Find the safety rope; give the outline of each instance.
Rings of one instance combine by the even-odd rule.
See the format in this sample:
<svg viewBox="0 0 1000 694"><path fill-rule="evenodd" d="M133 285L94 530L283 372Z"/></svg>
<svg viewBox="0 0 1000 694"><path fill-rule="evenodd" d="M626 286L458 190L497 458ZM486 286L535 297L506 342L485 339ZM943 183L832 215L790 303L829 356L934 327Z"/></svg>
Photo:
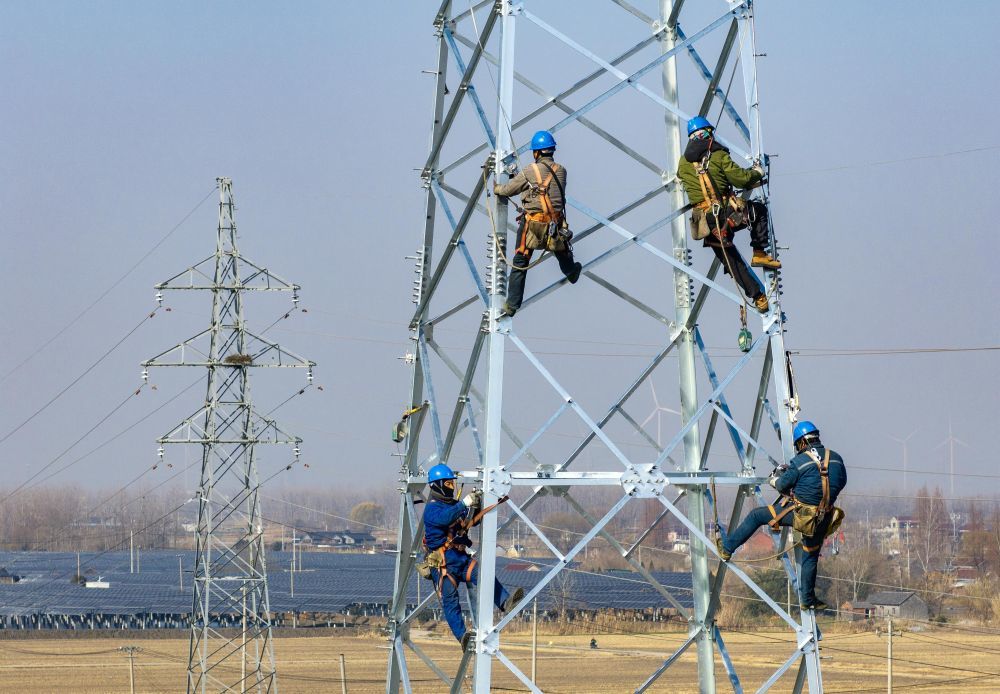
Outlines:
<svg viewBox="0 0 1000 694"><path fill-rule="evenodd" d="M493 231L494 245L502 260L511 268L526 271L536 266L546 259L548 251L541 248L541 254L537 260L522 268L516 267L506 256L498 238L498 232L496 223L491 205L487 205L487 210ZM484 187L488 198L490 195L490 190L488 187L488 180L489 172L485 167L483 170L483 179Z"/></svg>

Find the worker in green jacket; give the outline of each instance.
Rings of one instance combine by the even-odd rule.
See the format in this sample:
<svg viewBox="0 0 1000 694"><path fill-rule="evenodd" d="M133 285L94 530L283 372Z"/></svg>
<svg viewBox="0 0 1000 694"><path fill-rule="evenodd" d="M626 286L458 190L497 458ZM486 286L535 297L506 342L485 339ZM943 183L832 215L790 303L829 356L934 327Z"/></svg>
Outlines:
<svg viewBox="0 0 1000 694"><path fill-rule="evenodd" d="M726 273L732 275L744 293L762 314L770 310L767 297L758 279L733 244L733 236L737 230L749 227L753 252L751 266L777 270L782 264L767 251L770 244L767 206L759 201L742 199L734 191L749 189L759 184L764 178L763 168L759 165L749 168L739 167L731 158L728 149L713 139L714 127L705 117L698 116L688 121L689 142L678 164L677 175L695 209L691 215L692 232L695 239L704 239L704 245L711 247L721 262Z"/></svg>

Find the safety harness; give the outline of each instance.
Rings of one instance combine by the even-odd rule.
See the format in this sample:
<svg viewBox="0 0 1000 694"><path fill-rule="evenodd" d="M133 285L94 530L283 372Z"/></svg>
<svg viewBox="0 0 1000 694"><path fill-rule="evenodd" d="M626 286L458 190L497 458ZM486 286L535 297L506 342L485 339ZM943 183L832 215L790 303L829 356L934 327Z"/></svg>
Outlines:
<svg viewBox="0 0 1000 694"><path fill-rule="evenodd" d="M800 472L810 464L815 464L820 474L822 494L819 504L815 505L807 504L795 498L794 493L790 493L778 504L767 506L773 518L767 523L772 530L779 531L781 526L780 522L788 513L794 513L792 527L802 534L803 538L814 537L829 513L833 517L817 546L802 545L803 550L810 553L818 551L822 545L822 540L838 529L845 515L841 508L832 506L830 499L829 470L830 450L826 450L822 460L813 448L805 452L811 460L798 468Z"/></svg>
<svg viewBox="0 0 1000 694"><path fill-rule="evenodd" d="M423 544L426 555L426 559L418 570L422 576L428 579L432 578L432 570L438 569L439 575L436 585L436 590L440 598L442 591L443 581L447 578L457 590L458 580L447 571L446 552L451 548L464 553L471 544L467 537L468 531L479 524L485 515L507 501L509 497L503 496L495 503L480 510L465 519L459 519L450 525L445 542L439 547L432 550L427 546L426 535L423 540ZM476 558L469 562L462 580L468 583L471 579L472 574L477 563ZM422 566L426 570L419 570Z"/></svg>
<svg viewBox="0 0 1000 694"><path fill-rule="evenodd" d="M554 179L565 202L565 195L563 187L556 174L559 165L554 163L555 169L544 162L540 163L549 171L548 176L543 179L539 163L531 163L531 168L534 172L537 183L531 182L530 185L533 193L539 197L544 210L535 212L525 212L525 220L547 223L559 223L564 215L562 211L556 211L548 193L549 187Z"/></svg>
<svg viewBox="0 0 1000 694"><path fill-rule="evenodd" d="M738 196L732 194L721 196L717 192L708 172L712 151L711 142L706 152L699 161L693 164L703 196L703 201L695 206L705 215L712 214L714 228L710 229L711 233L720 243L724 244L728 235L728 230L741 226L742 222L734 218L732 212L741 213L745 206L744 200ZM722 220L724 209L727 213Z"/></svg>

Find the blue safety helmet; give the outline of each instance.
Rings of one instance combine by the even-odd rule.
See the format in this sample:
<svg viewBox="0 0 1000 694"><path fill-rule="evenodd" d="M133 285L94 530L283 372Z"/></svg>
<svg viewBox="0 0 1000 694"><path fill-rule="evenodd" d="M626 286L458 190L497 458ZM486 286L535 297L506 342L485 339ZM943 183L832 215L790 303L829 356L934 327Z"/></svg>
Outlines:
<svg viewBox="0 0 1000 694"><path fill-rule="evenodd" d="M531 150L534 151L550 149L554 149L556 146L556 142L553 136L549 131L542 130L535 133L531 141Z"/></svg>
<svg viewBox="0 0 1000 694"><path fill-rule="evenodd" d="M708 128L710 129L714 129L714 127L708 119L702 116L695 116L688 121L687 126L687 132L688 136L699 130Z"/></svg>
<svg viewBox="0 0 1000 694"><path fill-rule="evenodd" d="M804 420L795 425L793 432L793 441L797 441L811 434L819 434L819 430L812 421Z"/></svg>
<svg viewBox="0 0 1000 694"><path fill-rule="evenodd" d="M431 483L444 480L451 480L456 479L456 474L447 464L436 464L429 470L428 479Z"/></svg>

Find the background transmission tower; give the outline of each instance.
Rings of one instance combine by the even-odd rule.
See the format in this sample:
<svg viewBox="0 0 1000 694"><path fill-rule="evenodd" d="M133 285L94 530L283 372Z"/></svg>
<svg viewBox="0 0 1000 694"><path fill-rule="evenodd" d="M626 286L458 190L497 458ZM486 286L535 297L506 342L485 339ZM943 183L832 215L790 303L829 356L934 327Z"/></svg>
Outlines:
<svg viewBox="0 0 1000 694"><path fill-rule="evenodd" d="M257 413L251 404L250 369L258 367L305 367L310 381L314 364L247 330L243 302L246 292L266 291L289 292L297 304L299 288L242 256L238 248L231 179L217 178L221 197L215 254L156 286L159 301L163 290L203 290L212 292L212 322L209 328L142 364L146 366L199 366L207 370L207 392L204 405L157 441L163 444L193 444L202 446L200 485L197 492L198 514L187 692L277 691L259 489L260 485L255 450L257 444L288 444L298 458L301 439L282 430L275 421ZM222 629L239 631L235 636L226 636Z"/></svg>
<svg viewBox="0 0 1000 694"><path fill-rule="evenodd" d="M621 672L621 687L646 692L681 658L696 656L699 692L716 692L716 665L724 668L734 692L744 688L716 619L727 574L744 583L795 635L788 656L767 643L774 673L751 688L765 692L787 673L795 673L792 691L822 692L818 637L813 612L785 611L735 562L719 563L708 519L721 514L726 528L739 521L745 501L764 503L760 485L773 465L792 456L791 428L799 411L785 349L778 271L763 273L772 308L761 317L750 309L756 337L720 371L705 344L735 347L738 309L747 302L705 248L688 249L687 204L674 172L686 138L683 123L699 113L719 122L715 137L744 165L763 160L752 1L616 0L589 3L489 0L472 4L443 1L434 20L438 45L431 147L421 175L426 194L422 244L416 255L415 311L409 327L415 345L401 490L399 552L388 631L391 644L386 692L409 691L410 665L425 666L456 693L470 672L476 694L489 693L492 683L542 690L504 651L501 632L537 598L545 602L582 551L595 542L616 553L688 624L688 639L651 674ZM486 506L508 493L512 500L483 520L479 536L480 585L470 607L477 639L452 675L410 639L410 624L436 599L432 593L414 605L410 593L423 533L420 511L429 467L446 461L468 482L483 486ZM489 174L501 181L513 174L535 129L552 130L560 145L557 157L570 173L566 200L584 276L572 289L547 258L528 273L528 295L514 321L499 317L506 290L508 235L515 229L506 200L492 197L480 163L492 152ZM499 539L516 520L531 532L537 549L548 553L521 604L497 618L492 605ZM690 540L690 594L665 585L635 557L637 549L665 517L684 527ZM676 378L681 423L662 445L627 410L651 376ZM587 343L614 339L659 345L648 362L580 352ZM565 546L538 515L556 508L579 515L590 529ZM436 337L438 328L470 335L459 361ZM771 537L792 585L797 573L785 532ZM635 509L653 503L663 512L635 532ZM728 489L735 500L730 514L719 511L714 488ZM573 340L571 358L562 357L553 342ZM659 368L676 358L677 371ZM719 439L733 447L719 455Z"/></svg>

